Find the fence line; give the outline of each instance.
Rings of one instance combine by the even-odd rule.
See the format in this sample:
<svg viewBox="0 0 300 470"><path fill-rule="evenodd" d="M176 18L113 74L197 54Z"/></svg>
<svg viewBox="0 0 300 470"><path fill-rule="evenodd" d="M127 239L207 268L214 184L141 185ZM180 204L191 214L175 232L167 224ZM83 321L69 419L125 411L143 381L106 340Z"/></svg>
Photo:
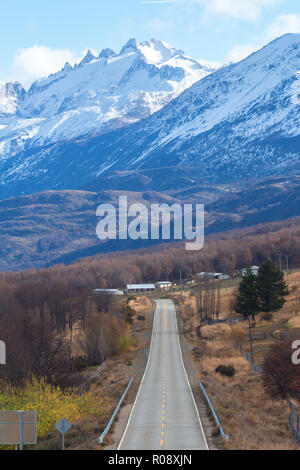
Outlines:
<svg viewBox="0 0 300 470"><path fill-rule="evenodd" d="M101 435L98 439L98 443L101 444L102 444L105 437L109 431L112 424L124 400L133 381L133 378L131 378L120 400L111 417L105 429Z"/></svg>
<svg viewBox="0 0 300 470"><path fill-rule="evenodd" d="M200 386L203 393L205 397L210 409L212 414L219 429L221 435L224 440L228 441L228 437L224 432L218 418L216 413L210 400L208 396L202 383L200 381Z"/></svg>
<svg viewBox="0 0 300 470"><path fill-rule="evenodd" d="M300 415L298 414L296 409L289 397L287 397L287 401L290 408L289 423L289 431L290 429L292 439L299 445L300 445L300 433L299 429L300 427Z"/></svg>
<svg viewBox="0 0 300 470"><path fill-rule="evenodd" d="M250 355L243 351L243 349L241 345L239 343L238 348L239 350L243 356L249 363L251 367L251 368L254 372L258 374L262 374L263 373L263 369L262 367L255 364L252 360Z"/></svg>

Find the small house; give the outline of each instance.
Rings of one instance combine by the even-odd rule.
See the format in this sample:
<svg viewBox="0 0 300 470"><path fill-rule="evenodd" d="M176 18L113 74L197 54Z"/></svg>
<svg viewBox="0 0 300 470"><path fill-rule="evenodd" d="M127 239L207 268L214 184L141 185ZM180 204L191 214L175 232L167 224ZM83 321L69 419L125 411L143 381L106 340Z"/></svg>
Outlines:
<svg viewBox="0 0 300 470"><path fill-rule="evenodd" d="M168 281L160 281L155 283L156 287L157 288L163 290L169 290L172 286L172 282Z"/></svg>

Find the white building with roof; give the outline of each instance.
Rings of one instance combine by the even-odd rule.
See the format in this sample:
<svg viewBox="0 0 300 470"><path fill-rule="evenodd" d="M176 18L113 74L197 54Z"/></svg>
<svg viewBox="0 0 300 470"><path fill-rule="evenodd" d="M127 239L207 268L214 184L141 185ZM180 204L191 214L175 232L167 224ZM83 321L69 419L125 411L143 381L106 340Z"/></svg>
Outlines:
<svg viewBox="0 0 300 470"><path fill-rule="evenodd" d="M128 284L126 287L126 292L129 293L130 293L149 292L154 291L156 288L154 284Z"/></svg>
<svg viewBox="0 0 300 470"><path fill-rule="evenodd" d="M172 286L173 285L172 282L168 281L158 281L160 282L156 282L156 284L155 284L158 289L165 290L169 290Z"/></svg>
<svg viewBox="0 0 300 470"><path fill-rule="evenodd" d="M209 272L200 272L202 273L198 273L197 276L197 277L201 279L206 278L213 278L215 273Z"/></svg>
<svg viewBox="0 0 300 470"><path fill-rule="evenodd" d="M227 274L223 273L215 273L214 278L220 280L227 280L231 279L231 276Z"/></svg>
<svg viewBox="0 0 300 470"><path fill-rule="evenodd" d="M115 289L95 289L93 292L94 295L99 295L104 294L118 296L122 296L124 295L124 291L123 290Z"/></svg>
<svg viewBox="0 0 300 470"><path fill-rule="evenodd" d="M198 273L197 276L200 279L214 279L223 280L227 280L231 279L231 276L227 274L223 273L204 272L200 272L202 273Z"/></svg>

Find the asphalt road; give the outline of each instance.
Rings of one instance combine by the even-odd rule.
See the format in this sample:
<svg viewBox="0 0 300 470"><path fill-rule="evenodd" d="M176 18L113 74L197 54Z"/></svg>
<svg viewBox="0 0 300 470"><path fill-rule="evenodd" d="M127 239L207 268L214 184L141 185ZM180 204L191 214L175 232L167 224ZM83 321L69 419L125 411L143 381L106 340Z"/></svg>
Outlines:
<svg viewBox="0 0 300 470"><path fill-rule="evenodd" d="M208 448L194 399L183 363L177 325L176 313L173 302L169 300L158 300L154 320L152 339L148 362L145 373L124 433L119 445L119 450L207 450Z"/></svg>

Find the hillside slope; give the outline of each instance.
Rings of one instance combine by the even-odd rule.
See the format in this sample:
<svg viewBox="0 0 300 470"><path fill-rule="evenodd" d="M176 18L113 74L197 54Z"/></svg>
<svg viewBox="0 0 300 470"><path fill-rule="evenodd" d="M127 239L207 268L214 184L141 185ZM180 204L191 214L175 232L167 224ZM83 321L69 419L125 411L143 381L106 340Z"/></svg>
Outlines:
<svg viewBox="0 0 300 470"><path fill-rule="evenodd" d="M280 221L300 215L300 177L293 178L279 178L262 182L256 186L243 190L226 186L205 185L192 188L179 189L166 193L148 190L137 192L127 191L104 191L100 192L82 191L48 191L29 196L23 196L0 201L0 270L19 270L34 267L39 268L58 263L69 263L81 258L101 253L143 248L154 244L158 244L163 241L139 240L113 240L103 243L96 238L96 226L99 219L96 216L96 209L100 203L110 203L118 207L118 195L127 195L129 204L137 202L142 203L149 209L152 203L204 203L206 208L205 225L206 235L233 229L247 227L268 221Z"/></svg>

